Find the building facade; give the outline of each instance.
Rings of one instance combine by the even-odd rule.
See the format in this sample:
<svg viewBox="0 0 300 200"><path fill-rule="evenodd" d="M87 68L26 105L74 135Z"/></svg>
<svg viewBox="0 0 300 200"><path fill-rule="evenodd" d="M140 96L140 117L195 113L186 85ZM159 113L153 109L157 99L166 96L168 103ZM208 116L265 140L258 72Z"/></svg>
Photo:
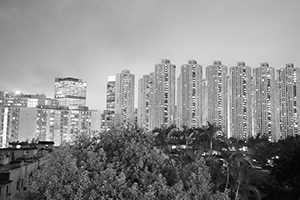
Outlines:
<svg viewBox="0 0 300 200"><path fill-rule="evenodd" d="M43 141L53 141L57 147L65 142L72 142L75 137L81 134L90 132L92 111L89 111L87 107L74 107L72 108L62 107L60 108L40 108L37 110L36 125L36 139Z"/></svg>
<svg viewBox="0 0 300 200"><path fill-rule="evenodd" d="M54 97L58 102L60 106L85 106L86 104L86 94L87 86L86 81L84 81L80 79L69 77L65 78L55 78L54 93Z"/></svg>
<svg viewBox="0 0 300 200"><path fill-rule="evenodd" d="M71 142L76 135L89 132L91 127L91 119L92 111L90 111L85 107L76 107L71 108L63 107L56 107L42 106L37 108L19 107L0 107L0 148L4 148L8 147L9 142L22 141L36 139L40 141L54 141L56 146L60 145L64 142Z"/></svg>
<svg viewBox="0 0 300 200"><path fill-rule="evenodd" d="M9 142L16 141L21 141L30 140L36 137L35 133L36 129L36 124L37 108L19 107L0 107L0 148L5 148L8 146Z"/></svg>
<svg viewBox="0 0 300 200"><path fill-rule="evenodd" d="M228 85L227 66L222 65L221 61L214 61L213 64L206 67L207 94L207 121L210 123L214 123L218 126L222 127L223 132L226 134L228 133Z"/></svg>
<svg viewBox="0 0 300 200"><path fill-rule="evenodd" d="M229 79L229 95L230 107L229 111L230 121L230 137L233 137L239 140L247 140L252 134L252 94L251 85L252 81L251 74L251 69L248 65L247 67L244 62L238 62L237 65L230 68Z"/></svg>

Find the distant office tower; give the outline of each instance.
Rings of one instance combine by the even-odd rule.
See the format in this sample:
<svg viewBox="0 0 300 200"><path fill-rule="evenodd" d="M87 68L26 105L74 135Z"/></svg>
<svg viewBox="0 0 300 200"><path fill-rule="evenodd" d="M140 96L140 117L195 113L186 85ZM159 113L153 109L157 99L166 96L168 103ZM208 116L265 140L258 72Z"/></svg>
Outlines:
<svg viewBox="0 0 300 200"><path fill-rule="evenodd" d="M253 73L253 126L253 130L255 135L259 133L263 135L267 135L269 139L275 141L277 140L276 125L276 90L275 73L275 69L267 63L262 63L260 67L254 68Z"/></svg>
<svg viewBox="0 0 300 200"><path fill-rule="evenodd" d="M221 126L225 134L227 134L228 130L228 103L227 86L228 88L227 81L228 78L227 73L227 67L223 65L222 65L221 61L214 61L212 65L206 67L207 94L207 112L208 114L207 119L209 123L214 123L219 126Z"/></svg>
<svg viewBox="0 0 300 200"><path fill-rule="evenodd" d="M165 126L169 126L176 123L175 119L176 115L175 110L175 82L176 70L176 66L170 63L170 60L166 59L162 59L161 63L155 65L154 80L154 112L152 116L154 120L150 128L151 130L157 127Z"/></svg>
<svg viewBox="0 0 300 200"><path fill-rule="evenodd" d="M153 97L154 87L154 73L150 73L150 75L144 75L143 78L139 79L138 86L138 120L138 126L142 128L147 131L149 130L151 121L151 112L153 112L151 105Z"/></svg>
<svg viewBox="0 0 300 200"><path fill-rule="evenodd" d="M284 139L289 136L294 136L299 133L300 123L300 68L295 68L293 64L287 64L286 67L279 70L277 70L278 74L277 80L278 86L278 108L279 114L278 118L279 124L279 139Z"/></svg>
<svg viewBox="0 0 300 200"><path fill-rule="evenodd" d="M122 122L127 122L134 123L134 98L135 82L135 78L134 74L131 74L129 70L124 70L120 73L116 74L116 78L115 97L115 113L117 121Z"/></svg>
<svg viewBox="0 0 300 200"><path fill-rule="evenodd" d="M107 80L107 84L106 103L106 110L104 110L101 119L102 117L102 123L101 125L102 129L106 130L110 128L113 124L115 117L115 105L116 99L115 94L116 80L115 76L109 76Z"/></svg>
<svg viewBox="0 0 300 200"><path fill-rule="evenodd" d="M106 109L112 112L113 115L115 111L115 89L116 83L115 76L109 76L107 82L107 87L106 104Z"/></svg>
<svg viewBox="0 0 300 200"><path fill-rule="evenodd" d="M251 67L246 66L244 62L238 62L237 65L230 68L229 89L229 97L230 105L229 109L230 115L230 137L233 137L239 140L247 140L252 134L252 103L251 99L252 97L251 92L252 94L251 85L252 81L251 76Z"/></svg>
<svg viewBox="0 0 300 200"><path fill-rule="evenodd" d="M54 84L55 89L54 94L54 98L58 100L60 106L85 106L86 104L86 94L87 86L86 81L84 81L80 79L68 77L66 78L55 78L55 86Z"/></svg>
<svg viewBox="0 0 300 200"><path fill-rule="evenodd" d="M191 127L198 127L203 125L203 109L204 111L202 100L202 66L198 64L195 60L189 60L188 63L181 66L181 73L178 79L178 94L177 92L178 98L178 102L177 106L178 110L179 123L178 126L180 127L184 126Z"/></svg>

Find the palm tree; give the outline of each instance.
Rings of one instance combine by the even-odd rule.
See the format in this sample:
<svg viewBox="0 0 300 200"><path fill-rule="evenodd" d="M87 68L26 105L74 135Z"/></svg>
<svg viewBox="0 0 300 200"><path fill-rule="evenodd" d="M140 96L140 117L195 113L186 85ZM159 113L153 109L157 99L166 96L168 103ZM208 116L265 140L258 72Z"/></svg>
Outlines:
<svg viewBox="0 0 300 200"><path fill-rule="evenodd" d="M175 128L176 130L176 125L172 125L168 127L164 126L159 127L161 128L155 128L152 132L154 135L155 145L159 148L166 152L167 153L169 152L168 147L169 146L168 141L168 136L171 131Z"/></svg>
<svg viewBox="0 0 300 200"><path fill-rule="evenodd" d="M254 167L251 156L248 152L240 151L241 150L237 150L232 152L228 153L227 162L228 162L227 169L227 176L226 187L227 189L230 184L230 188L235 200L242 199L248 199L248 196L253 195L257 198L255 199L261 199L261 196L259 191L255 187L251 185L251 180L256 173L257 170Z"/></svg>
<svg viewBox="0 0 300 200"><path fill-rule="evenodd" d="M209 144L210 152L212 155L213 145L213 141L216 137L219 130L220 132L221 128L214 123L212 125L210 122L206 122L208 123L208 127L202 132L202 135L207 136L209 140Z"/></svg>

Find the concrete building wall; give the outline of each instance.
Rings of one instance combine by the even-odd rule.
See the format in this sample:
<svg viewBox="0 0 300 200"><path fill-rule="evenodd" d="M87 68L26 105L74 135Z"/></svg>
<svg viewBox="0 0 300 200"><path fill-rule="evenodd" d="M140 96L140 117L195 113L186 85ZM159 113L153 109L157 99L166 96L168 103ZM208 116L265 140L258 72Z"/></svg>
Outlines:
<svg viewBox="0 0 300 200"><path fill-rule="evenodd" d="M20 108L19 124L19 128L18 141L24 141L28 140L30 141L35 138L36 140L36 126L37 112L37 108Z"/></svg>

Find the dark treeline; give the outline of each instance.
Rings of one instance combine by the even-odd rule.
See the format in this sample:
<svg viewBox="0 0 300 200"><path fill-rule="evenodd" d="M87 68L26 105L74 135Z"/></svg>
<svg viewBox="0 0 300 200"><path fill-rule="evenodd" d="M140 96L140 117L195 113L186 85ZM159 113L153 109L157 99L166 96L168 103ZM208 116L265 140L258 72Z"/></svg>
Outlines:
<svg viewBox="0 0 300 200"><path fill-rule="evenodd" d="M195 161L199 157L204 158L206 164L209 168L212 181L214 185L214 189L221 192L225 192L229 195L231 199L262 199L266 200L270 199L274 200L289 199L300 199L300 136L289 137L284 140L280 140L277 142L270 142L266 136L260 134L245 141L239 141L234 138L227 138L222 135L221 129L213 124L209 124L205 127L195 128L187 128L179 129L174 126L166 128L158 128L153 131L157 133L156 138L156 144L174 159L187 163Z"/></svg>
<svg viewBox="0 0 300 200"><path fill-rule="evenodd" d="M300 181L300 137L291 137L276 143L270 143L266 137L259 135L246 141L238 141L232 138L228 139L223 136L219 128L212 124L205 127L195 128L185 128L179 129L174 126L158 128L148 134L137 128L116 128L109 131L97 134L81 135L76 137L74 144L66 144L47 155L45 164L35 173L30 188L17 194L19 199L144 199L159 199L163 200L172 199L236 199L300 199Z"/></svg>

